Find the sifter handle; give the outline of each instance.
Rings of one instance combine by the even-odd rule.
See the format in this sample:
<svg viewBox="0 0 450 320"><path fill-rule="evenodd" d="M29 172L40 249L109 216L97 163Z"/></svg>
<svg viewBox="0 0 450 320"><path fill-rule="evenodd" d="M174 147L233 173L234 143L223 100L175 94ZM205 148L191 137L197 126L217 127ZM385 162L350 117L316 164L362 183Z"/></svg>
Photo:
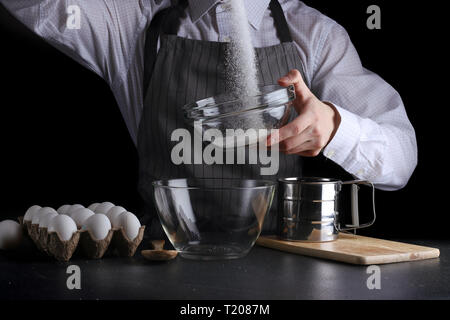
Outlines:
<svg viewBox="0 0 450 320"><path fill-rule="evenodd" d="M338 231L348 231L353 230L370 227L374 224L376 220L375 199L375 188L372 182L362 180L354 180L350 181L346 181L341 184L346 185L352 184L351 199L351 208L352 220L354 223L354 225L346 225L343 229L339 224ZM359 199L358 197L359 185L364 185L372 187L372 197L373 213L373 217L372 221L365 224L359 225Z"/></svg>

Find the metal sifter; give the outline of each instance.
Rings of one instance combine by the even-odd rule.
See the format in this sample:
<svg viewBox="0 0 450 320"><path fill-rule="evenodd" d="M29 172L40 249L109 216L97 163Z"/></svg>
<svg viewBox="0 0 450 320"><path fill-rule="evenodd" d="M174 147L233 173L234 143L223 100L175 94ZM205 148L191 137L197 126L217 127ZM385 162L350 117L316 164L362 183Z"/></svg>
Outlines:
<svg viewBox="0 0 450 320"><path fill-rule="evenodd" d="M375 189L371 182L359 180L349 181L343 182L335 179L321 178L285 178L278 181L279 186L278 193L279 199L278 204L277 233L280 238L292 241L325 242L337 240L339 232L353 230L368 227L374 224L376 218L374 197ZM358 190L360 185L366 185L372 188L373 218L369 223L364 224L360 224L359 219L359 211ZM347 185L351 186L351 208L352 224L343 224L340 217L338 199L343 185Z"/></svg>

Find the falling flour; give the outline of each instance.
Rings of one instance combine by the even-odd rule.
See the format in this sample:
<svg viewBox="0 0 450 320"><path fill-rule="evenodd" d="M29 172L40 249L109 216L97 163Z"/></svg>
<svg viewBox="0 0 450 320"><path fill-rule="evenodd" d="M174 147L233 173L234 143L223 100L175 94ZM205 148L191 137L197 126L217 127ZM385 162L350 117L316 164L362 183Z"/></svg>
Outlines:
<svg viewBox="0 0 450 320"><path fill-rule="evenodd" d="M229 0L228 4L230 9L230 24L231 28L229 49L227 53L227 74L228 86L233 93L239 97L245 97L254 96L259 94L256 60L255 51L253 47L249 28L247 15L243 0Z"/></svg>
<svg viewBox="0 0 450 320"><path fill-rule="evenodd" d="M227 2L230 12L230 39L229 48L226 53L227 86L230 92L243 102L244 105L250 103L251 99L248 97L254 97L260 94L258 83L257 64L256 56L251 37L246 10L243 0L230 0ZM262 116L258 115L242 119L233 123L233 129L260 129L264 128L264 122ZM236 141L239 147L242 143L240 137L236 135ZM248 141L248 145L254 144L258 141ZM232 147L226 144L225 148Z"/></svg>

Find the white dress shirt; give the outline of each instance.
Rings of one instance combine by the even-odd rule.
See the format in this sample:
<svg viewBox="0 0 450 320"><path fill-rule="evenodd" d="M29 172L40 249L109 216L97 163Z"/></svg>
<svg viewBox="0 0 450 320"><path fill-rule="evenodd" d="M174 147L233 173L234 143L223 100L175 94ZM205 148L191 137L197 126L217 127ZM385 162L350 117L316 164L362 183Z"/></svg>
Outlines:
<svg viewBox="0 0 450 320"><path fill-rule="evenodd" d="M305 71L305 82L319 99L335 104L342 120L335 136L322 153L355 177L373 182L378 189L395 190L405 186L417 164L417 148L414 130L408 119L400 96L393 88L377 75L362 66L357 52L344 28L331 19L298 0L280 0L291 32ZM146 30L156 12L170 5L169 0L1 0L0 1L11 13L36 33L54 46L99 75L110 85L132 138L136 144L139 123L143 107L142 88L143 80L143 50ZM229 14L226 5L217 0L189 0L188 13L181 24L178 36L211 41L228 41L230 33ZM279 43L271 13L268 7L270 0L244 0L254 47L272 46ZM80 29L67 28L68 7L75 4L80 10Z"/></svg>

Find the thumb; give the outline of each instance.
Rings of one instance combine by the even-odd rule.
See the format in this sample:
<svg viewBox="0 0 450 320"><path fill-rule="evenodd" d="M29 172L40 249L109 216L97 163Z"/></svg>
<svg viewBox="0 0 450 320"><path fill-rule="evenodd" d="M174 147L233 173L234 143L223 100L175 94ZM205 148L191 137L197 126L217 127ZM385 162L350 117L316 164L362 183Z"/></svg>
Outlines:
<svg viewBox="0 0 450 320"><path fill-rule="evenodd" d="M286 87L290 85L294 85L297 100L300 100L300 102L304 102L310 98L311 98L312 94L311 92L305 83L302 77L300 72L296 69L292 69L287 75L279 79L278 82L281 86Z"/></svg>

